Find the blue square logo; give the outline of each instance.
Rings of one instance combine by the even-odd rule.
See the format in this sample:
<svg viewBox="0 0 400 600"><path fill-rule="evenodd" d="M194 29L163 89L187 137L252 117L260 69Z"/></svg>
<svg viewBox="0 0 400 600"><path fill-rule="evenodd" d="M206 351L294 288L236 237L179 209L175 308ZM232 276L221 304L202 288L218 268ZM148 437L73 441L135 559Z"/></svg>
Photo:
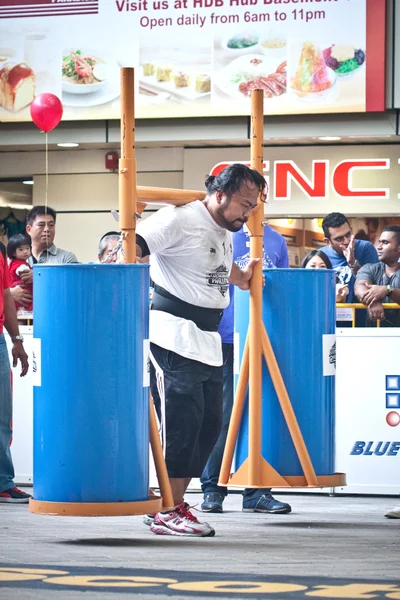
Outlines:
<svg viewBox="0 0 400 600"><path fill-rule="evenodd" d="M397 408L398 410L400 407L400 393L386 393L386 408L389 409Z"/></svg>
<svg viewBox="0 0 400 600"><path fill-rule="evenodd" d="M400 391L400 376L398 375L387 375L386 378L386 390L391 390Z"/></svg>

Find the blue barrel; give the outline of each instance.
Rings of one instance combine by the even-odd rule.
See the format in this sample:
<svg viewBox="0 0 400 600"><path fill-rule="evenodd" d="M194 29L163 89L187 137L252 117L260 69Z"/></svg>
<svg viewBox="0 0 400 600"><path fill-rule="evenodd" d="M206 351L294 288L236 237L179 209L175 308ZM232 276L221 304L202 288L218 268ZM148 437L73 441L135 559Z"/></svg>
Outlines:
<svg viewBox="0 0 400 600"><path fill-rule="evenodd" d="M34 388L34 499L51 502L131 502L148 500L149 486L149 392L144 361L144 340L148 340L149 272L147 264L123 265L82 264L59 266L34 265L34 337L39 340L34 343L42 349L36 352L36 380L39 386Z"/></svg>
<svg viewBox="0 0 400 600"><path fill-rule="evenodd" d="M335 333L335 271L323 269L271 269L263 271L266 282L263 292L263 319L296 416L317 475L330 475L334 473L334 376L325 373L331 372L332 366L329 362L329 350L334 342L334 337L324 337ZM302 476L303 472L264 359L263 360L262 396L262 456L283 476ZM239 335L239 352L242 357L249 318L249 293L235 289L235 330ZM247 402L236 451L236 469L240 466L248 456L248 407Z"/></svg>

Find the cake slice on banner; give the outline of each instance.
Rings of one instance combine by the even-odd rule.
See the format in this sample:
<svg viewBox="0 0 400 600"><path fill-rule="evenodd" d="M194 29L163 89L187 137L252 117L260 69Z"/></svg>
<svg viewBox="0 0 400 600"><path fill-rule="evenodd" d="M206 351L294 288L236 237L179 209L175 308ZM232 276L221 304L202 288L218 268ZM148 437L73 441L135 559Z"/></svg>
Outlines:
<svg viewBox="0 0 400 600"><path fill-rule="evenodd" d="M308 41L303 43L300 58L294 76L291 81L292 90L301 98L307 98L308 95L315 94L321 97L321 93L331 89L335 83L336 77L332 70L326 65L323 54L319 47L312 42Z"/></svg>
<svg viewBox="0 0 400 600"><path fill-rule="evenodd" d="M36 78L34 73L30 67L25 63L11 63L7 62L0 65L0 106L13 112L17 112L31 104L35 96L36 84Z"/></svg>

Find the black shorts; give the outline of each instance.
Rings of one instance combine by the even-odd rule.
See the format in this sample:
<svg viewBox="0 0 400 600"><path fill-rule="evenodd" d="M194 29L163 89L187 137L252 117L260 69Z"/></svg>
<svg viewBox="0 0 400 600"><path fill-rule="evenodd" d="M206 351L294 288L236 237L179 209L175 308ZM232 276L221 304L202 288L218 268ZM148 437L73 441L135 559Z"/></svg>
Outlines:
<svg viewBox="0 0 400 600"><path fill-rule="evenodd" d="M200 477L205 465L218 437L222 421L222 367L216 367L186 358L151 343L150 347L151 355L150 378L151 390L159 420L162 440L168 473L170 478L183 478Z"/></svg>

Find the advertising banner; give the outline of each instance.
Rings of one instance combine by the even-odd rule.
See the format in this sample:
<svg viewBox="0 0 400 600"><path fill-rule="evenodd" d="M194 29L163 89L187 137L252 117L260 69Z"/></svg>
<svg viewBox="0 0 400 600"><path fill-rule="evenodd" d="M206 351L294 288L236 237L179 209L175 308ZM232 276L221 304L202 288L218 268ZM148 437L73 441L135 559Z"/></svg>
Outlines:
<svg viewBox="0 0 400 600"><path fill-rule="evenodd" d="M136 68L136 117L150 118L249 115L251 89L260 88L264 91L266 114L330 113L376 111L384 110L385 32L385 2L380 0L17 0L3 0L0 4L0 121L30 121L29 106L34 96L44 92L53 92L62 99L65 120L110 119L119 118L120 104L119 67L132 66Z"/></svg>
<svg viewBox="0 0 400 600"><path fill-rule="evenodd" d="M400 211L400 161L398 147L394 145L362 145L354 146L348 145L285 147L272 147L264 149L264 175L268 180L269 190L265 205L265 214L271 218L288 217L322 217L331 212L332 208L349 216L361 214L369 216L397 215ZM248 148L218 148L196 149L187 148L185 154L184 187L188 189L200 189L204 184L204 173L217 175L231 162L243 162L250 165Z"/></svg>
<svg viewBox="0 0 400 600"><path fill-rule="evenodd" d="M372 328L341 329L337 331L336 348L336 471L346 473L348 486L342 489L335 489L336 493L387 494L400 494L400 373L398 357L400 350L400 328L382 326L380 329ZM385 348L385 353L377 352L377 348Z"/></svg>

